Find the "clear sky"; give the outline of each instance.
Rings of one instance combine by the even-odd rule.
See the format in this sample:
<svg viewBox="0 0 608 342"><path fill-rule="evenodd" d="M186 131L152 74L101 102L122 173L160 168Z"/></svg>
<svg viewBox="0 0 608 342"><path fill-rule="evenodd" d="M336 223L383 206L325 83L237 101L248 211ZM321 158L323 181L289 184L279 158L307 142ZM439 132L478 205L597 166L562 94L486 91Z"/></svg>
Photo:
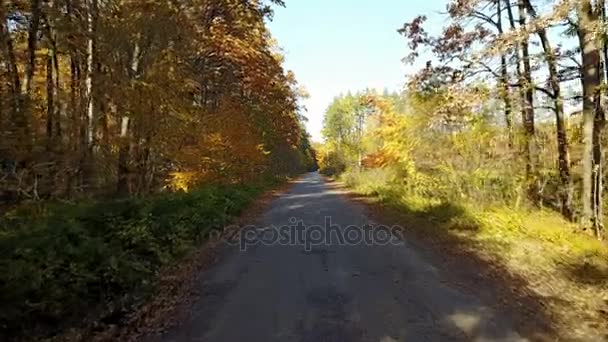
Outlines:
<svg viewBox="0 0 608 342"><path fill-rule="evenodd" d="M284 51L286 57L285 68L294 71L298 82L311 94L304 104L309 111L305 114L308 118L308 130L316 141L321 141L321 131L324 111L335 96L349 91L353 92L367 88L398 90L402 88L409 68L400 61L408 52L405 39L395 31L418 14L426 14L429 18L429 28L440 28L442 19L438 13L445 10L446 1L442 0L286 0L286 8L276 8L273 21L269 23L270 30Z"/></svg>

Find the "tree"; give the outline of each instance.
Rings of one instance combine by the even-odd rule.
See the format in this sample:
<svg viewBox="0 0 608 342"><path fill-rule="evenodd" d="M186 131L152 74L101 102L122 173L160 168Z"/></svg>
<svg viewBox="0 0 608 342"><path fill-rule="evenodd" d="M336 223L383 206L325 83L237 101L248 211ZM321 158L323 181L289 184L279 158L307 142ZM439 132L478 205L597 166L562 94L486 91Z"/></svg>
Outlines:
<svg viewBox="0 0 608 342"><path fill-rule="evenodd" d="M583 94L583 157L582 224L584 228L593 228L599 239L603 234L603 228L602 193L603 189L602 170L603 153L601 143L601 135L605 122L605 117L601 102L601 88L603 81L603 75L601 63L601 48L598 44L595 33L599 29L601 12L604 5L603 2L599 2L594 6L590 0L580 0L577 5L576 10L578 21L576 25L580 46L582 64L581 75Z"/></svg>
<svg viewBox="0 0 608 342"><path fill-rule="evenodd" d="M560 191L561 211L564 216L572 221L573 218L573 210L572 206L573 192L572 178L570 168L569 144L564 115L564 107L563 100L558 72L557 59L556 53L553 49L548 37L545 27L539 26L536 31L541 42L549 75L549 82L552 92L547 92L553 101L553 110L555 114L557 144L558 148L558 167L562 188ZM531 17L538 18L536 11L529 0L523 0L525 6Z"/></svg>
<svg viewBox="0 0 608 342"><path fill-rule="evenodd" d="M540 199L539 197L538 172L538 157L535 127L534 98L534 85L533 83L528 39L526 35L521 39L520 46L523 67L520 80L520 84L523 89L523 104L522 119L524 128L526 159L526 174L529 184L528 192L531 199L534 203L539 203ZM527 11L524 4L524 0L518 0L517 4L519 11L519 22L520 28L525 28L527 23Z"/></svg>
<svg viewBox="0 0 608 342"><path fill-rule="evenodd" d="M363 156L362 143L365 127L366 117L370 115L371 108L369 102L369 97L372 93L368 89L366 91L354 94L349 93L335 98L326 111L322 133L325 139L347 164L355 165L360 169Z"/></svg>
<svg viewBox="0 0 608 342"><path fill-rule="evenodd" d="M314 154L304 127L299 101L301 93L294 74L283 69L283 59L266 26L272 15L270 4L283 5L282 1L198 0L189 1L133 0L22 0L0 3L0 36L3 65L6 70L1 75L0 98L4 99L0 114L2 128L1 147L11 166L10 177L1 177L0 190L15 193L15 200L57 198L97 197L102 194L117 193L123 196L163 191L169 188L176 174L189 174L191 182L245 182L264 175L277 176L314 168L312 161Z"/></svg>

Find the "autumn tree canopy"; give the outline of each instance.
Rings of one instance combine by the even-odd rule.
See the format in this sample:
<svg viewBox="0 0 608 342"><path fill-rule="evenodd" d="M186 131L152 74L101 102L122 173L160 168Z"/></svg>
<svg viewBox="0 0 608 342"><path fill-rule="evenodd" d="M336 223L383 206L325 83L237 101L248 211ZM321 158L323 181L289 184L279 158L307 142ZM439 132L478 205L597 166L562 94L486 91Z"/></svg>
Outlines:
<svg viewBox="0 0 608 342"><path fill-rule="evenodd" d="M282 5L282 1L192 0L185 1L131 0L3 0L0 4L1 65L0 113L2 172L0 187L3 199L9 201L90 195L98 193L143 194L169 187L185 187L198 182L240 182L264 174L287 174L314 167L308 137L300 118L299 87L293 74L283 69L281 54L266 27L266 22L272 18L271 4Z"/></svg>
<svg viewBox="0 0 608 342"><path fill-rule="evenodd" d="M524 203L536 208L553 207L569 220L578 221L584 230L603 236L604 140L606 80L608 73L608 54L605 19L605 1L561 1L554 3L525 0L454 0L447 2L443 27L430 27L424 13L414 15L398 31L410 51L402 61L424 66L408 76L400 104L395 104L387 94L371 93L370 113L359 126L354 119L361 110L349 103L361 103L363 96L352 100L350 95L337 99L326 111L324 131L326 140L321 167L332 170L347 169L357 151L364 151L363 164L379 166L401 165L403 176L425 175L449 188L450 182L460 179L450 192L495 198L497 185L503 194L501 201L518 206ZM481 181L476 191L460 189ZM509 167L505 175L495 168L497 164ZM446 169L448 179L437 181ZM475 175L489 177L483 180L468 178ZM363 127L362 138L357 132L356 127Z"/></svg>

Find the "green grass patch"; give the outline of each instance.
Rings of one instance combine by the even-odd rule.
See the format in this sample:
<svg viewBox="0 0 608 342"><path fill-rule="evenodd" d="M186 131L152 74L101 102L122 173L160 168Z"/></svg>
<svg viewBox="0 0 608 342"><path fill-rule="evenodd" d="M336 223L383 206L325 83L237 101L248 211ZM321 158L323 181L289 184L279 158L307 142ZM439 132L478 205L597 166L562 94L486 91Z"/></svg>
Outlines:
<svg viewBox="0 0 608 342"><path fill-rule="evenodd" d="M0 221L0 337L43 332L50 334L58 333L66 327L111 316L130 309L153 291L157 276L162 267L174 263L205 240L210 232L221 228L237 215L264 190L278 183L275 179L252 185L206 185L190 192L167 193L148 197L85 203L32 205L19 207L3 215Z"/></svg>

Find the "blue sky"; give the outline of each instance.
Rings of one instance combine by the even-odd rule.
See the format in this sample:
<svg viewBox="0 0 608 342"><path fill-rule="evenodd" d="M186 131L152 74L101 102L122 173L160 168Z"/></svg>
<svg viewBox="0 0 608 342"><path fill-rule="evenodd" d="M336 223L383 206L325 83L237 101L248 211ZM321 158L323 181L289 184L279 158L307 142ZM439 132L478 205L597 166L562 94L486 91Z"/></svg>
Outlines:
<svg viewBox="0 0 608 342"><path fill-rule="evenodd" d="M447 1L441 0L286 0L286 8L276 8L273 21L269 23L270 30L284 51L286 57L285 68L294 71L298 82L311 94L304 104L309 111L305 114L308 118L308 130L316 141L321 141L321 131L324 111L335 96L350 91L362 90L368 87L379 89L400 90L410 69L400 61L408 52L405 39L395 31L418 14L426 14L429 18L429 28L440 28L442 19L438 13L444 10Z"/></svg>

